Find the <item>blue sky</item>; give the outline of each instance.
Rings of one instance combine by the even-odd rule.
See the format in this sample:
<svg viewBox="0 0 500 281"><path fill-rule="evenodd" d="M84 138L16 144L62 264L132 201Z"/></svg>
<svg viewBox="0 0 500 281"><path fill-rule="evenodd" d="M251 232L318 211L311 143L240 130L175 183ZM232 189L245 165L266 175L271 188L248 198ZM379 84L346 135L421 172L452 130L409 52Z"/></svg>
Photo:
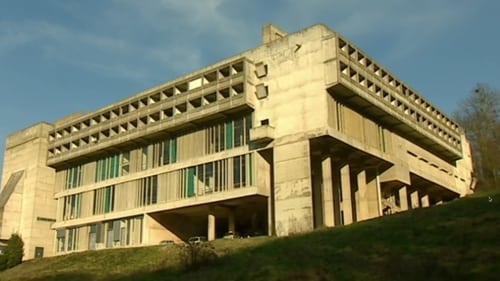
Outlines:
<svg viewBox="0 0 500 281"><path fill-rule="evenodd" d="M468 94L477 82L488 83L492 88L500 89L500 21L499 17L500 1L488 0L408 0L352 1L320 0L262 0L246 1L224 0L43 0L0 0L0 157L3 161L4 140L9 134L40 121L50 122L75 112L89 112L232 55L259 45L261 28L264 23L273 22L287 31L292 32L320 22L341 33L448 114L456 110L458 101Z"/></svg>

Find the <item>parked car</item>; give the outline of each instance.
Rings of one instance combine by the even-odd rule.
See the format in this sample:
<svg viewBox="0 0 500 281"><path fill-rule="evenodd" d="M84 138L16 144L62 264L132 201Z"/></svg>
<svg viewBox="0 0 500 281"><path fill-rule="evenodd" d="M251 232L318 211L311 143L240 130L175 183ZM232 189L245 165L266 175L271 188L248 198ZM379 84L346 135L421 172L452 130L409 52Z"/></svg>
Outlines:
<svg viewBox="0 0 500 281"><path fill-rule="evenodd" d="M225 239L233 239L240 238L240 236L238 232L233 231L229 231L225 233L223 237Z"/></svg>
<svg viewBox="0 0 500 281"><path fill-rule="evenodd" d="M207 238L204 236L193 236L188 239L188 243L193 245L200 244L207 241Z"/></svg>

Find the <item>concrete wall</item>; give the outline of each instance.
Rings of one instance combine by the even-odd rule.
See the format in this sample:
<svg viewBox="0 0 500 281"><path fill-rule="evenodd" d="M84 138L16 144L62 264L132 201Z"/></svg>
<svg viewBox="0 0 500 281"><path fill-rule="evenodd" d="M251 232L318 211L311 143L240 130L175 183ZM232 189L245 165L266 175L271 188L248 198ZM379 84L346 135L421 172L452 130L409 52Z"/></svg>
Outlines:
<svg viewBox="0 0 500 281"><path fill-rule="evenodd" d="M22 237L25 244L25 254L24 259L34 259L35 247L43 247L44 255L49 256L53 254L53 232L50 225L55 221L56 203L53 196L55 175L54 170L46 166L46 159L48 143L48 133L52 126L45 123L40 123L10 136L7 140L4 160L3 187L12 173L21 170L25 171L22 179L17 185L13 193L4 207L2 218L1 239L8 239L12 233L19 233Z"/></svg>

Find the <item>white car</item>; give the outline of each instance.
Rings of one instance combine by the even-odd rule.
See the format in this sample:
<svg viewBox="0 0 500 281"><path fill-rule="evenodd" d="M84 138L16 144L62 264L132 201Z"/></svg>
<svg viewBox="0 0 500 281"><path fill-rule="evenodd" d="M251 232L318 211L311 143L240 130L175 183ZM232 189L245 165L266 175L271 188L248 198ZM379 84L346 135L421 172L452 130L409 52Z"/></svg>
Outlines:
<svg viewBox="0 0 500 281"><path fill-rule="evenodd" d="M237 232L231 231L229 231L225 233L223 237L225 239L233 239L240 238L240 236Z"/></svg>
<svg viewBox="0 0 500 281"><path fill-rule="evenodd" d="M202 236L193 236L195 237L191 237L188 239L188 243L193 245L200 244L207 241L206 237Z"/></svg>

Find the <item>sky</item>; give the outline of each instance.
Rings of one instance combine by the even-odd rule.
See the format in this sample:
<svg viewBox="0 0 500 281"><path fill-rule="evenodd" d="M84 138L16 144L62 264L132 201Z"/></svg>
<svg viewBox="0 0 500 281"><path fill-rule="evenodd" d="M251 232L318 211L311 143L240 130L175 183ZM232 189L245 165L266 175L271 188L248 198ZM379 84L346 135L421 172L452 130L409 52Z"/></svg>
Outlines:
<svg viewBox="0 0 500 281"><path fill-rule="evenodd" d="M51 122L75 112L87 112L92 111L251 48L261 44L261 26L271 22L290 33L318 23L323 23L347 38L398 77L449 115L458 109L459 101L469 94L477 83L485 83L494 89L500 89L500 0L382 0L376 1L362 0L256 0L250 1L224 0L0 0L0 171L2 166L5 140L8 135L41 121Z"/></svg>

